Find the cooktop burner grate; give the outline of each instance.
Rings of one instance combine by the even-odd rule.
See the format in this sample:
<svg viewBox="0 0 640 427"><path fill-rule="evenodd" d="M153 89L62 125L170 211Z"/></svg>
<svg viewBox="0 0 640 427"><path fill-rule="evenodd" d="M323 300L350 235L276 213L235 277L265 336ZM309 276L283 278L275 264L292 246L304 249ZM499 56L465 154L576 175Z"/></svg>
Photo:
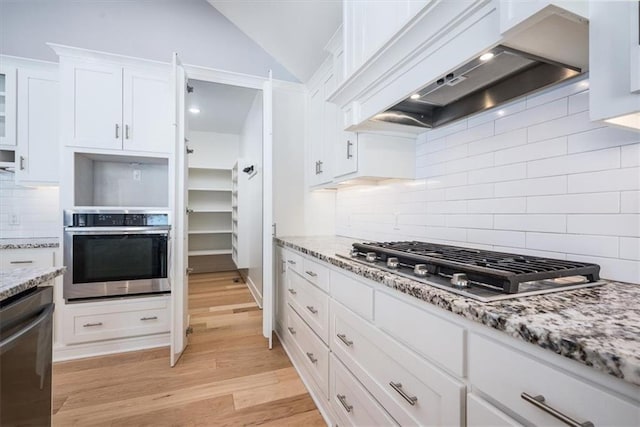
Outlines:
<svg viewBox="0 0 640 427"><path fill-rule="evenodd" d="M421 264L429 274L453 278L455 274L465 274L470 282L499 288L505 293L518 293L521 283L577 276L584 276L589 283L599 281L599 266L595 264L483 250L415 241L409 242L353 243L352 257L372 257L375 253L375 260L385 262L390 258L397 258L398 264L412 268Z"/></svg>

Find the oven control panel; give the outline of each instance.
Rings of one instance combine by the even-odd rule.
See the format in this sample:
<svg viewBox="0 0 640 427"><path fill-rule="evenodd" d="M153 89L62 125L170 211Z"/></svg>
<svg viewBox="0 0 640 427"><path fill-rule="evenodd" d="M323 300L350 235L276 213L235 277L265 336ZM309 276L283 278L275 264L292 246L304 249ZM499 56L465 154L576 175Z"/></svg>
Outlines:
<svg viewBox="0 0 640 427"><path fill-rule="evenodd" d="M168 214L164 213L97 213L93 212L91 213L65 212L65 225L75 227L121 227L152 226L165 226L169 225L168 218Z"/></svg>

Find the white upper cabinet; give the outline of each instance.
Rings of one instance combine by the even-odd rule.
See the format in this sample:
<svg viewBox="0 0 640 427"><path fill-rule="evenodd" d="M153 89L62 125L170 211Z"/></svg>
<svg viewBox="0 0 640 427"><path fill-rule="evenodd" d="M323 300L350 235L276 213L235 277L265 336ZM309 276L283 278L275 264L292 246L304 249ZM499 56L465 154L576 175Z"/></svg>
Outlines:
<svg viewBox="0 0 640 427"><path fill-rule="evenodd" d="M16 68L4 64L0 64L0 145L12 146L16 145L16 75L17 71Z"/></svg>
<svg viewBox="0 0 640 427"><path fill-rule="evenodd" d="M367 2L355 0L345 0L343 13L345 25L345 47L346 75L349 76L359 68L401 28L425 6L430 2L426 0L386 0L371 2Z"/></svg>
<svg viewBox="0 0 640 427"><path fill-rule="evenodd" d="M62 102L62 136L64 145L99 149L165 153L170 152L173 136L170 101L169 69L163 64L95 52L52 45L61 58L60 62L61 66L60 70Z"/></svg>
<svg viewBox="0 0 640 427"><path fill-rule="evenodd" d="M308 109L309 116L308 137L308 146L310 154L307 170L309 177L309 186L316 186L332 182L333 177L332 148L337 134L337 130L335 125L337 112L335 105L325 102L326 96L335 88L335 79L333 70L329 69L322 77L317 86L311 88L309 92Z"/></svg>
<svg viewBox="0 0 640 427"><path fill-rule="evenodd" d="M53 65L49 67L29 68L21 67L18 72L18 143L16 149L16 183L21 184L56 185L59 180L59 105L59 87L57 66Z"/></svg>
<svg viewBox="0 0 640 427"><path fill-rule="evenodd" d="M615 2L593 1L590 5L589 55L590 59L590 92L589 99L591 120L603 120L608 123L633 129L640 130L640 13L638 9L640 5L637 1L621 1Z"/></svg>
<svg viewBox="0 0 640 427"><path fill-rule="evenodd" d="M65 145L111 149L122 149L122 67L109 64L83 63L66 64L62 63L61 74L64 94L63 101L63 115L69 119L62 119L66 126L71 126L64 138Z"/></svg>

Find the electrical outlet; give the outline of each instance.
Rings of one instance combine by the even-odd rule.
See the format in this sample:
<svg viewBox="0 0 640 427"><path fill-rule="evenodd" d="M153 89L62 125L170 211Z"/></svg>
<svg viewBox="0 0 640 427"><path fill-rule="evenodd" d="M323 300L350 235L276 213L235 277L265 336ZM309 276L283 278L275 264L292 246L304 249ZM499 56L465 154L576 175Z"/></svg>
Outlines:
<svg viewBox="0 0 640 427"><path fill-rule="evenodd" d="M141 179L141 170L136 169L134 170L133 171L133 180L136 181L140 181Z"/></svg>
<svg viewBox="0 0 640 427"><path fill-rule="evenodd" d="M9 224L12 225L19 225L20 223L19 217L17 213L11 213L9 217Z"/></svg>

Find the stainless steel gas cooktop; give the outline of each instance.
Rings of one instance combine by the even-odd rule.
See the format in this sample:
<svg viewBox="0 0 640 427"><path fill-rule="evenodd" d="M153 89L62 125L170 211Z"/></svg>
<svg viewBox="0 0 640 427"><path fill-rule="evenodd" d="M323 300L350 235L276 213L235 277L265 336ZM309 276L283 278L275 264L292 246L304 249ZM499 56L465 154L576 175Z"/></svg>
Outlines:
<svg viewBox="0 0 640 427"><path fill-rule="evenodd" d="M599 280L599 266L595 264L474 249L469 248L415 241L408 242L382 242L354 243L349 256L337 255L351 260L458 294L484 302L487 302L602 285L606 282Z"/></svg>

